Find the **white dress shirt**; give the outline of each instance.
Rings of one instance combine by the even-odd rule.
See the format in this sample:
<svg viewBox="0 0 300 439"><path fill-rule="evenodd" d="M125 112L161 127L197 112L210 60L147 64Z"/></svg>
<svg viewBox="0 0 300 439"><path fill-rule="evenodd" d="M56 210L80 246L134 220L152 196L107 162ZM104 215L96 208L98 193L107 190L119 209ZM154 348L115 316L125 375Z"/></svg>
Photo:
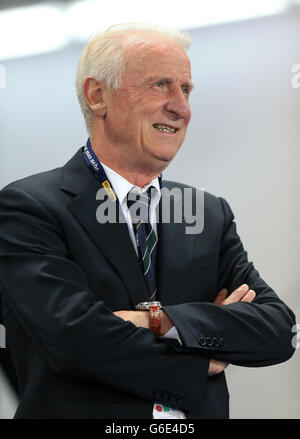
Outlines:
<svg viewBox="0 0 300 439"><path fill-rule="evenodd" d="M130 190L135 187L137 192L145 193L150 186L152 186L156 189L151 191L150 217L150 223L157 236L157 223L156 208L160 200L161 192L158 178L156 178L147 185L142 188L135 186L109 167L101 163L107 176L118 199L127 224L131 240L138 257L137 245L129 209L127 205L127 195ZM154 403L153 410L153 419L187 419L184 413L178 410L168 408L160 403ZM163 337L170 338L177 338L181 343L178 332L174 325Z"/></svg>

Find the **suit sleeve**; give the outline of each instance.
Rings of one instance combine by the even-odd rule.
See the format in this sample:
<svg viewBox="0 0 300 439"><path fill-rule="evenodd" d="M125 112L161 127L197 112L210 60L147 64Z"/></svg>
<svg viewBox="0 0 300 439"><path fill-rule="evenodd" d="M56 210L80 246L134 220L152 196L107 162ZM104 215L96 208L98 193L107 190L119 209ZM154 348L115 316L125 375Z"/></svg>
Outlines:
<svg viewBox="0 0 300 439"><path fill-rule="evenodd" d="M18 187L10 186L0 191L0 284L4 299L15 315L30 341L47 365L54 373L89 383L100 384L150 400L157 401L164 395L165 403L172 407L184 410L201 405L200 391L206 380L208 367L208 359L180 351L180 345L174 341L157 339L150 331L136 326L115 316L103 301L96 301L88 286L86 277L80 266L70 259L67 246L58 220L46 207L42 202ZM182 370L186 372L183 377Z"/></svg>
<svg viewBox="0 0 300 439"><path fill-rule="evenodd" d="M292 344L292 328L295 323L295 317L293 313L266 283L260 276L253 263L248 261L247 254L237 233L233 214L229 205L224 199L219 198L224 214L224 224L219 253L218 292L225 287L230 293L244 282L257 293L253 303L239 302L224 306L203 302L181 304L164 307L164 311L168 314L178 331L186 351L198 352L211 358L222 360L241 366L251 366L255 367L272 365L288 360L294 352Z"/></svg>

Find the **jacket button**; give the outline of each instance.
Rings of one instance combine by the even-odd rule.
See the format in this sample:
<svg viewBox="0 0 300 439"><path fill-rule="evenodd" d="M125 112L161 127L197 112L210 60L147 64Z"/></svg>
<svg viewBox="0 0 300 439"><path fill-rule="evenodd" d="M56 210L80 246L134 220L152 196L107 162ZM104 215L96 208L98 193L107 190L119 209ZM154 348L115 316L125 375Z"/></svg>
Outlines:
<svg viewBox="0 0 300 439"><path fill-rule="evenodd" d="M199 340L200 345L202 346L206 346L206 339L201 337Z"/></svg>
<svg viewBox="0 0 300 439"><path fill-rule="evenodd" d="M219 340L219 344L221 348L226 348L227 346L227 344L222 336L221 338L220 336Z"/></svg>
<svg viewBox="0 0 300 439"><path fill-rule="evenodd" d="M165 391L162 395L163 402L164 400L165 402L169 400L170 399L170 395L169 392Z"/></svg>
<svg viewBox="0 0 300 439"><path fill-rule="evenodd" d="M208 337L206 338L207 342L207 344L210 348L213 344L213 339L212 339Z"/></svg>
<svg viewBox="0 0 300 439"><path fill-rule="evenodd" d="M184 394L182 393L178 393L180 394L176 394L176 400L177 404L182 404L184 399Z"/></svg>
<svg viewBox="0 0 300 439"><path fill-rule="evenodd" d="M157 391L154 391L154 396L156 400L159 400L163 397L162 396L161 392Z"/></svg>

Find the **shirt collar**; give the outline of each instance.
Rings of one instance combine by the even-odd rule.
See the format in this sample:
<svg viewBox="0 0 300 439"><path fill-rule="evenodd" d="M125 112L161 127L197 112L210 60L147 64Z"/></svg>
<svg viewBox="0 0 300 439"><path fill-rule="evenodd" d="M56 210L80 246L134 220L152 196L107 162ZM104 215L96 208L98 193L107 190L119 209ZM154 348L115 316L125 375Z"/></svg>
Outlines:
<svg viewBox="0 0 300 439"><path fill-rule="evenodd" d="M140 188L127 181L127 180L112 169L100 162L103 167L106 174L121 205L126 202L127 194L133 187L137 187L143 194L150 186L153 186L156 190L152 192L151 205L155 208L159 202L161 195L161 191L158 176L154 179L147 185L142 188Z"/></svg>

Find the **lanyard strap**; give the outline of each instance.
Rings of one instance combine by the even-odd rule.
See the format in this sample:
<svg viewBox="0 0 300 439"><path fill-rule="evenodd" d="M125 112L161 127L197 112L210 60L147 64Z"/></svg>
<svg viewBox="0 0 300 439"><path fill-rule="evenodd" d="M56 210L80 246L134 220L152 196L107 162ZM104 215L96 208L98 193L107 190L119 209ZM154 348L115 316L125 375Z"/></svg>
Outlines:
<svg viewBox="0 0 300 439"><path fill-rule="evenodd" d="M118 201L117 197L108 178L107 177L102 165L93 150L89 138L88 139L83 151L83 156L87 164L92 171L93 172L103 188L104 188L107 194L111 199L113 201Z"/></svg>

